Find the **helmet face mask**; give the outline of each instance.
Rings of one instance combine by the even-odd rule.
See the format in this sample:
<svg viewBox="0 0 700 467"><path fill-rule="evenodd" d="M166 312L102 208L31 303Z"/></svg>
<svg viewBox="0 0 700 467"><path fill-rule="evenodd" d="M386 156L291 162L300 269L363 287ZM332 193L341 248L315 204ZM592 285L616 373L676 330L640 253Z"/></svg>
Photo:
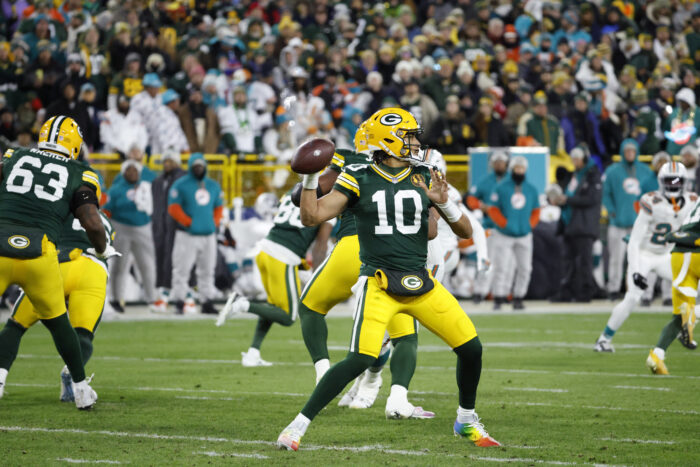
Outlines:
<svg viewBox="0 0 700 467"><path fill-rule="evenodd" d="M668 162L663 165L659 171L657 179L661 193L668 198L678 198L682 196L685 190L685 184L687 177L687 170L683 164L675 162Z"/></svg>

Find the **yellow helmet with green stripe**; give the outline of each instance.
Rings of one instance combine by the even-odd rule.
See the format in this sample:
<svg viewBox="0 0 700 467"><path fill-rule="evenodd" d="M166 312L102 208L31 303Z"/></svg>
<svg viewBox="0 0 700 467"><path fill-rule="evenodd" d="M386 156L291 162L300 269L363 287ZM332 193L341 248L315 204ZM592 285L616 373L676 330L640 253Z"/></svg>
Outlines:
<svg viewBox="0 0 700 467"><path fill-rule="evenodd" d="M47 120L42 126L39 134L38 147L44 150L48 150L59 153L71 159L76 159L80 152L83 142L83 137L80 129L77 123L72 118L65 116L54 116Z"/></svg>
<svg viewBox="0 0 700 467"><path fill-rule="evenodd" d="M412 114L404 109L396 107L392 107L378 110L368 119L365 127L367 142L371 151L383 150L387 155L400 160L408 161L414 164L424 162L424 154L416 137L422 133L422 129Z"/></svg>

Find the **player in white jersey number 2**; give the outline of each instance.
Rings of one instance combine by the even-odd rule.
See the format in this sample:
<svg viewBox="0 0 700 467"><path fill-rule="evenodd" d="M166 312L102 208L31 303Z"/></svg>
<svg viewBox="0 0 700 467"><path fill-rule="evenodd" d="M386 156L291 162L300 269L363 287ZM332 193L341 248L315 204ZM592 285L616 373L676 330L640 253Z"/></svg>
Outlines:
<svg viewBox="0 0 700 467"><path fill-rule="evenodd" d="M698 196L694 193L685 191L684 187L687 177L687 171L683 164L675 162L668 162L662 166L658 174L659 190L644 194L640 201L640 210L631 232L627 252L628 263L627 276L627 291L623 300L615 306L604 330L594 346L594 350L600 352L614 352L612 338L641 299L645 290L654 285L647 282L647 275L653 271L662 279L672 280L671 263L671 251L674 245L666 242L664 238L666 234L679 228L694 206Z"/></svg>

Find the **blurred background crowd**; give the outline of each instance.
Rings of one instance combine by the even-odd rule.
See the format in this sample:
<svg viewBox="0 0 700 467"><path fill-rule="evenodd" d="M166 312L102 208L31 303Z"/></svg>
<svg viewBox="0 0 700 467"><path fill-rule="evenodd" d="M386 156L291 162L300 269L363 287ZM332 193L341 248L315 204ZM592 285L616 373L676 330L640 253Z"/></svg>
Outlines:
<svg viewBox="0 0 700 467"><path fill-rule="evenodd" d="M338 148L350 148L359 123L381 107L398 105L412 112L425 129L421 141L447 154L466 154L469 147L546 146L550 152L558 184L566 194L571 180L597 182L589 164L601 175L615 166L612 156L622 154L622 171L638 181L631 190L626 176L604 177L606 186L593 193L583 220L576 220L556 191L545 201L562 210L554 234L589 239L572 251L594 252L593 259L612 256L615 272L599 273L598 287L616 296L623 284L624 236L635 220L634 203L644 191L656 188L653 173L670 157L681 157L689 172L689 188L694 190L699 168L696 136L700 123L696 107L700 93L700 4L692 0L593 0L432 0L365 2L360 0L162 1L0 0L0 148L34 145L40 125L52 115L71 115L83 130L87 153L106 152L137 162L127 179L135 186L141 181L155 185L156 175L141 165L151 155L167 154L170 169L159 176L161 211L154 188L155 207L139 197L133 208L148 215L122 217L125 224L141 228L158 215L168 217L167 190L177 176L180 153L270 154L283 164L308 136L331 137ZM552 296L557 274L538 253L552 245L536 237L533 275L554 276L547 291L527 296ZM469 207L488 215L489 186ZM601 202L613 229L600 241ZM635 169L639 154L655 156L650 170ZM584 299L597 293L591 290L580 296ZM630 196L613 196L617 189Z"/></svg>

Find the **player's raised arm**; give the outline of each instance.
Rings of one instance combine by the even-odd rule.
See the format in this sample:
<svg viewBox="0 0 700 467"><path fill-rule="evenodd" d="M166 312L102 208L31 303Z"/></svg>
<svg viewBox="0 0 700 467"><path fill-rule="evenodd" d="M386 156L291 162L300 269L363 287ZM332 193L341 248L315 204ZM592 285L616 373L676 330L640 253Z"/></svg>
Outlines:
<svg viewBox="0 0 700 467"><path fill-rule="evenodd" d="M300 215L302 223L306 226L314 226L334 218L341 214L345 209L349 201L347 196L336 190L333 190L328 194L319 199L316 192L318 181L318 174L304 176L304 186L302 191L300 209Z"/></svg>
<svg viewBox="0 0 700 467"><path fill-rule="evenodd" d="M431 180L431 186L429 189L423 182L421 186L425 191L430 200L431 200L444 220L448 223L455 234L462 238L469 239L472 235L472 227L469 220L454 202L449 199L448 192L448 185L442 174L438 171L430 168Z"/></svg>

